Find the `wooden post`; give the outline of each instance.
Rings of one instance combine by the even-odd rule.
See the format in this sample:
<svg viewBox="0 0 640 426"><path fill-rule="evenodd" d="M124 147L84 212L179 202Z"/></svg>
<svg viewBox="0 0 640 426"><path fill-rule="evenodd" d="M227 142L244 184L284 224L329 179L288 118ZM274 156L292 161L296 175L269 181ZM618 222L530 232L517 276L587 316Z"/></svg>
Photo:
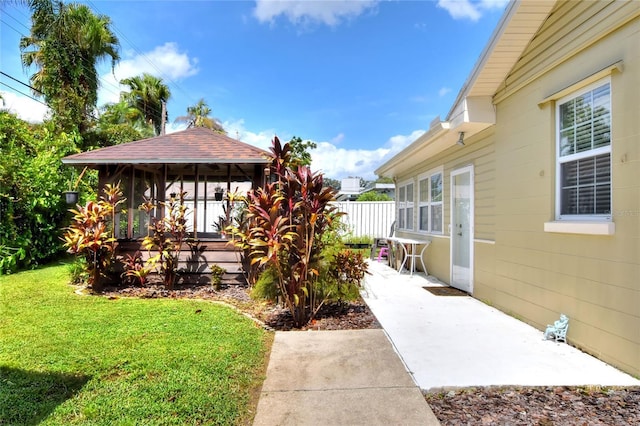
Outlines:
<svg viewBox="0 0 640 426"><path fill-rule="evenodd" d="M194 193L194 197L193 220L193 239L197 239L198 224L197 219L198 204L199 188L199 165L195 163L195 173L194 186L195 184Z"/></svg>
<svg viewBox="0 0 640 426"><path fill-rule="evenodd" d="M231 164L227 164L227 188L226 209L226 222L227 226L229 223L231 211L230 213L230 201L228 195L231 189Z"/></svg>
<svg viewBox="0 0 640 426"><path fill-rule="evenodd" d="M135 180L135 166L131 165L130 177L129 194L128 200L127 225L127 233L126 238L131 239L133 238L134 207L133 206L134 202Z"/></svg>

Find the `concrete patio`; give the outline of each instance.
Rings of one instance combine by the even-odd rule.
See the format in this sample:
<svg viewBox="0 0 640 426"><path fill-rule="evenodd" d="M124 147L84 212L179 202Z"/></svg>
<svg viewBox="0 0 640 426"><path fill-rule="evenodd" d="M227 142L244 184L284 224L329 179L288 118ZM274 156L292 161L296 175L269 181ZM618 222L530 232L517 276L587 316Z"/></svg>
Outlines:
<svg viewBox="0 0 640 426"><path fill-rule="evenodd" d="M383 327L418 386L424 390L473 386L510 385L544 386L549 385L598 385L617 386L640 385L639 380L567 344L542 340L542 332L469 296L435 296L422 287L443 285L436 280L423 274L401 274L385 265L374 261L370 263L370 273L366 278L363 297ZM570 342L571 327L567 336Z"/></svg>

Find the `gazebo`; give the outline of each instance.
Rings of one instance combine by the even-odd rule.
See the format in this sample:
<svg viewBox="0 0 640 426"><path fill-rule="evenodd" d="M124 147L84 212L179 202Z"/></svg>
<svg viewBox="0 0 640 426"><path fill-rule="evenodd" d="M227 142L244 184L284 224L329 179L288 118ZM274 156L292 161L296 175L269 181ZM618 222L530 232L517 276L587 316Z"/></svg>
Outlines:
<svg viewBox="0 0 640 426"><path fill-rule="evenodd" d="M115 230L122 247L129 246L132 250L139 246L140 239L147 234L147 228L152 216L160 218L165 214L164 209L158 207L149 215L138 208L145 198L153 200L158 206L169 198L172 193L186 192L186 204L189 210L188 223L193 241L206 243L209 248L226 245L216 226L219 217L229 210L228 201L219 201L219 192L244 191L262 185L265 178L265 169L270 161L270 154L266 151L206 128L196 127L174 133L71 155L61 161L67 165L97 169L99 174L99 188L103 188L105 184L120 182L123 193L127 200L123 210L116 215ZM200 271L206 270L200 265L190 265Z"/></svg>

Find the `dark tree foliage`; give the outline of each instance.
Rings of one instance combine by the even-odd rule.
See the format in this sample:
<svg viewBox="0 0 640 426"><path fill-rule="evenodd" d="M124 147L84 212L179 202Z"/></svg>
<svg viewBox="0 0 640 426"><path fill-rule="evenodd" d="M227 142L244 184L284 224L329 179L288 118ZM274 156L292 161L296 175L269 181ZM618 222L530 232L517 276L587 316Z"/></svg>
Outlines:
<svg viewBox="0 0 640 426"><path fill-rule="evenodd" d="M309 140L304 141L299 137L295 136L287 143L290 147L291 166L295 168L299 166L310 166L312 161L310 150L317 148L317 144Z"/></svg>
<svg viewBox="0 0 640 426"><path fill-rule="evenodd" d="M51 125L34 127L7 112L0 111L0 154L2 158L0 165L0 273L12 272L20 268L39 265L51 259L61 251L60 230L65 224L67 207L62 200L62 191L67 190L67 183L72 180L72 171L62 165L61 158L76 151L77 136L63 134L55 136Z"/></svg>
<svg viewBox="0 0 640 426"><path fill-rule="evenodd" d="M27 68L34 66L36 70L29 80L36 91L36 95L42 95L52 110L52 118L58 131L70 132L77 129L82 133L88 129L96 106L99 78L96 68L98 62L105 59L110 59L112 68L119 59L119 41L110 28L111 21L107 16L96 15L85 5L72 3L66 4L59 0L28 0L28 4L32 10L32 27L29 35L20 40L21 57L23 65Z"/></svg>

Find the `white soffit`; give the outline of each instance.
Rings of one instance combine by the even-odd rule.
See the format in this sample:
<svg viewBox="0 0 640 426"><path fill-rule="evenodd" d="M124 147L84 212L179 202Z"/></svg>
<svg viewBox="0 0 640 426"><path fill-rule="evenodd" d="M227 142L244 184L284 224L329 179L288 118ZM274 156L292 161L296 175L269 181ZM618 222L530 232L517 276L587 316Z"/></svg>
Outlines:
<svg viewBox="0 0 640 426"><path fill-rule="evenodd" d="M496 29L489 43L481 55L474 69L471 74L467 85L469 91L462 96L493 96L499 87L518 60L525 49L549 15L556 2L548 0L522 0L513 4L513 9L508 11Z"/></svg>

